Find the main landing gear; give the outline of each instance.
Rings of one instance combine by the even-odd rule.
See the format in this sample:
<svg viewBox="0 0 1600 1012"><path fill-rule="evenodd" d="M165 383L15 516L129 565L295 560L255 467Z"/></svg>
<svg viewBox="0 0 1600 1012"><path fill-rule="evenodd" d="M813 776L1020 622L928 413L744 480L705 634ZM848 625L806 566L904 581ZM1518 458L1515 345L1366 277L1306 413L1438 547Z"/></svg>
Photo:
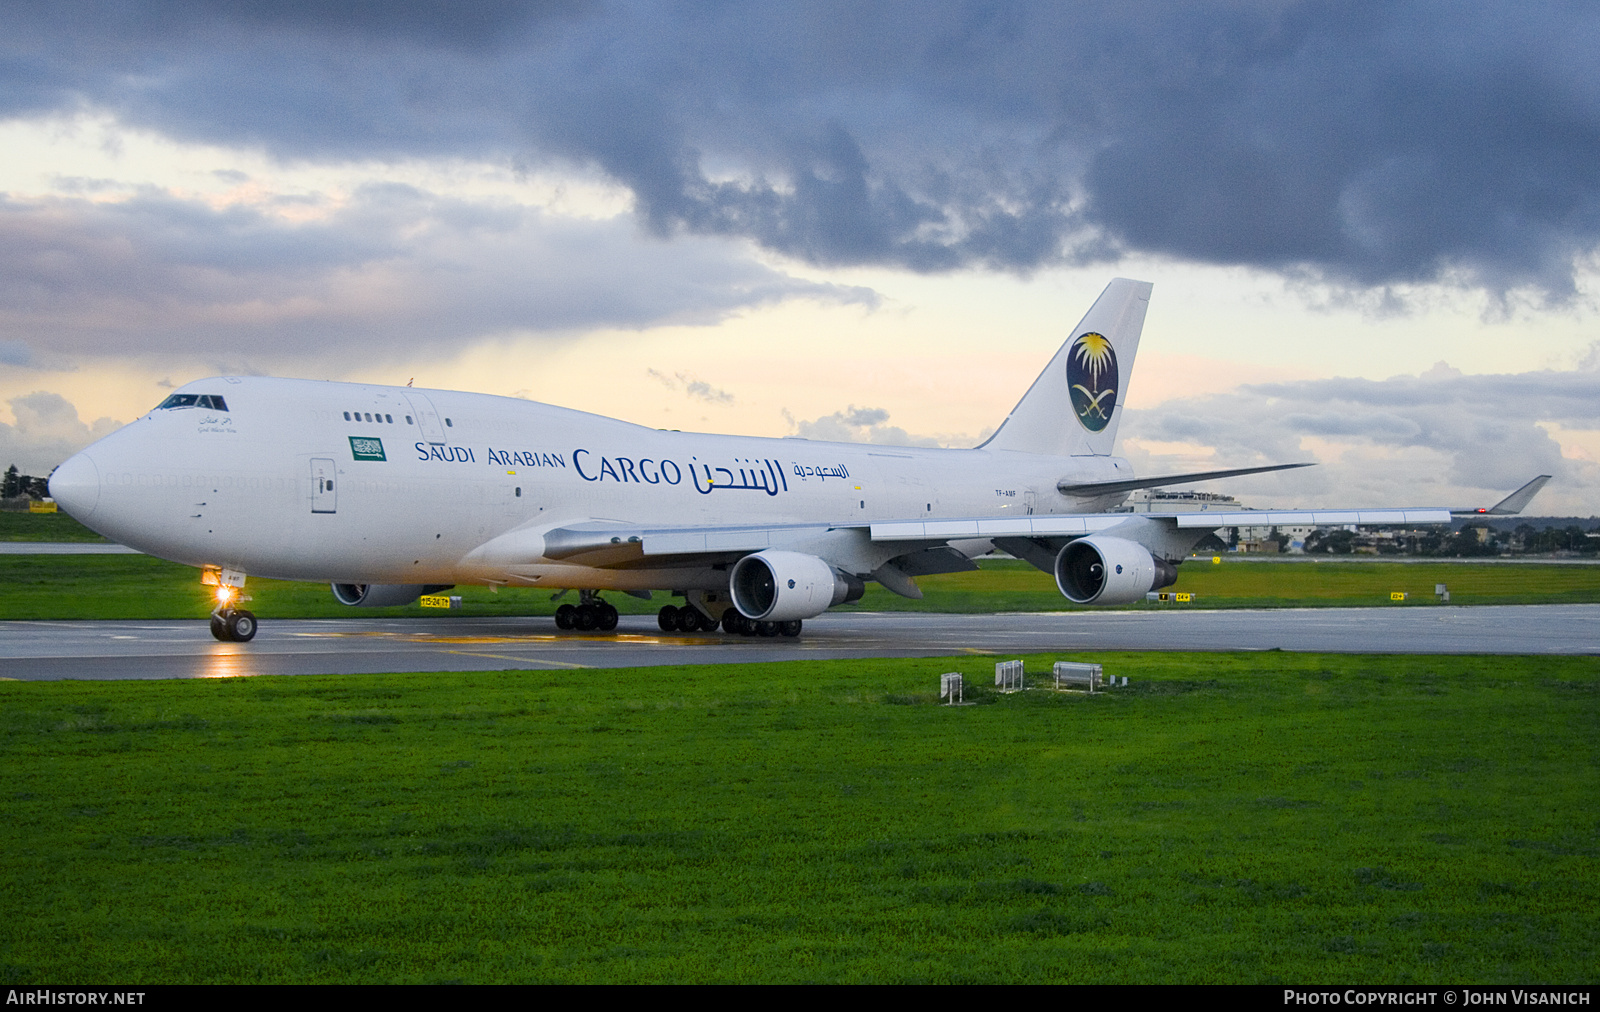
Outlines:
<svg viewBox="0 0 1600 1012"><path fill-rule="evenodd" d="M690 602L682 606L666 605L659 610L657 617L659 629L669 633L714 633L720 629L731 635L764 637L798 637L803 629L801 620L774 622L748 619L734 608L708 594L700 598L700 592L692 591L692 599L708 604L705 610ZM601 599L595 590L580 591L579 604L563 604L555 611L555 624L562 630L610 632L618 627L618 611ZM709 613L715 608L723 608L718 618Z"/></svg>
<svg viewBox="0 0 1600 1012"><path fill-rule="evenodd" d="M658 613L658 625L663 632L715 632L719 626L727 633L747 636L774 637L778 636L795 637L801 633L802 623L799 619L778 622L750 620L732 607L726 609L719 620L708 615L691 605L680 607L665 605Z"/></svg>
<svg viewBox="0 0 1600 1012"><path fill-rule="evenodd" d="M563 604L556 610L555 619L558 628L564 630L595 631L612 631L617 627L619 615L616 609L599 598L595 591L580 591L580 601L579 605Z"/></svg>

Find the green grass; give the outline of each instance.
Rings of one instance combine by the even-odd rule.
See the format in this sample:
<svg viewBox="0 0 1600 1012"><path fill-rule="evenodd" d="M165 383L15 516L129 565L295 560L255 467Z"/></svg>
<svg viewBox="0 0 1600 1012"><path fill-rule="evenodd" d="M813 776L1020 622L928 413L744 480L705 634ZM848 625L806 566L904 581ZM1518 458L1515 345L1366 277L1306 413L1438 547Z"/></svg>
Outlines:
<svg viewBox="0 0 1600 1012"><path fill-rule="evenodd" d="M1224 564L1184 563L1176 589L1196 594L1193 604L1136 604L1133 608L1362 606L1435 607L1434 584L1447 583L1454 604L1590 603L1600 601L1600 566L1549 564L1412 564L1372 562L1286 564L1230 561ZM195 569L144 556L0 556L0 619L194 619L210 611L210 599ZM984 560L979 571L920 578L924 599L909 601L872 584L863 600L840 610L963 613L1073 610L1047 575L1015 560ZM327 585L253 579L248 582L249 607L264 618L350 618L395 615L550 615L557 606L549 591L507 590L496 594L482 587L463 587L450 593L463 597L463 609L447 613L412 606L389 609L355 609L336 604ZM616 593L607 596L624 614L650 614L672 599L659 594L650 603ZM1411 596L1404 604L1389 601L1390 591L1408 591Z"/></svg>
<svg viewBox="0 0 1600 1012"><path fill-rule="evenodd" d="M1133 687L1093 698L1034 690L956 709L932 705L938 672L955 668L982 682L990 661L847 661L599 672L528 672L237 679L225 681L0 684L0 912L0 976L7 981L923 981L1594 982L1600 962L1600 716L1600 663L1591 658L1391 658L1278 654L1119 654L1107 663Z"/></svg>
<svg viewBox="0 0 1600 1012"><path fill-rule="evenodd" d="M1600 603L1600 566L1552 563L1495 564L1407 563L1375 561L1282 563L1225 559L1220 565L1201 558L1181 564L1177 584L1167 590L1194 594L1192 604L1136 605L1132 607L1302 607L1391 605L1391 592L1408 592L1408 600L1395 606L1435 606L1435 584L1449 587L1452 605ZM896 598L875 586L856 608L867 610L913 610L942 612L1070 610L1074 607L1061 596L1052 577L1019 560L983 560L978 571L919 578L925 596L920 602Z"/></svg>
<svg viewBox="0 0 1600 1012"><path fill-rule="evenodd" d="M107 539L84 526L64 512L36 514L25 511L0 510L0 542L106 542Z"/></svg>

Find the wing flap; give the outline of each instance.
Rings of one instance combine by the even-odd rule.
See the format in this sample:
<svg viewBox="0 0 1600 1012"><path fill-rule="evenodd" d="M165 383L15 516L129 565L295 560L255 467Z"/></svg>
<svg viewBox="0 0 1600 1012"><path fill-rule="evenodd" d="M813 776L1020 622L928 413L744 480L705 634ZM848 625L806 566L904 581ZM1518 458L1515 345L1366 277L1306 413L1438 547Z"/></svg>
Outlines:
<svg viewBox="0 0 1600 1012"><path fill-rule="evenodd" d="M1082 535L1115 526L1126 521L1132 514L1123 513L1103 514L1071 515L1023 515L1001 518L974 518L967 520L912 521L879 522L870 524L871 539L875 542L916 541L939 541L957 538L979 538Z"/></svg>
<svg viewBox="0 0 1600 1012"><path fill-rule="evenodd" d="M1320 510L1288 511L1213 511L1171 514L1146 514L1152 517L1175 517L1179 528L1194 528L1286 526L1335 526L1355 524L1369 526L1418 524L1423 525L1448 524L1452 521L1449 509L1410 509Z"/></svg>
<svg viewBox="0 0 1600 1012"><path fill-rule="evenodd" d="M644 532L643 537L644 555L699 554L733 551L758 551L772 546L772 532L763 530L707 530L703 531Z"/></svg>

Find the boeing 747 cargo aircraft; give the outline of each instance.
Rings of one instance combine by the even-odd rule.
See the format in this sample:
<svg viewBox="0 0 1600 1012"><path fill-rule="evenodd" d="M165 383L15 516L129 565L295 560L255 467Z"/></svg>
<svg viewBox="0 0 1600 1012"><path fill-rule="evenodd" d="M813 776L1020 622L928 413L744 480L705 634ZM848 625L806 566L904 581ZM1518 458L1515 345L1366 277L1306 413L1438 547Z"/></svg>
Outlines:
<svg viewBox="0 0 1600 1012"><path fill-rule="evenodd" d="M147 553L197 567L218 595L211 630L221 640L250 641L257 617L239 605L247 577L329 582L338 601L357 606L401 605L459 584L579 591L579 603L557 610L559 627L610 630L618 615L600 594L672 592L685 600L658 613L662 629L794 636L805 619L861 596L867 581L918 598L917 576L975 569L974 559L998 548L1051 573L1068 601L1119 605L1176 582L1178 565L1200 539L1218 527L1319 524L1448 524L1451 509L1359 509L1138 514L1111 512L1132 490L1303 466L1289 464L1141 478L1113 450L1151 290L1148 282L1113 280L993 436L974 450L930 449L660 431L575 410L485 394L233 375L188 383L146 415L65 461L50 478L51 495L72 515L101 534ZM1547 479L1541 477L1489 511L1518 512Z"/></svg>

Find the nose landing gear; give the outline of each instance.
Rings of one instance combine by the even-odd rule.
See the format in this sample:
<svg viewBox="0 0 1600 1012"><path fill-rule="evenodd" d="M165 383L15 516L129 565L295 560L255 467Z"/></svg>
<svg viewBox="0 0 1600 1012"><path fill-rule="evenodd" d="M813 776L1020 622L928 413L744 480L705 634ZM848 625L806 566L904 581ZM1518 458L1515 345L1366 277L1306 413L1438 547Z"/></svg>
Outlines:
<svg viewBox="0 0 1600 1012"><path fill-rule="evenodd" d="M257 618L250 610L234 607L238 603L250 599L241 593L245 580L245 574L233 570L208 568L202 571L202 584L214 587L217 604L210 615L210 631L217 640L227 642L248 642L255 637L258 627Z"/></svg>
<svg viewBox="0 0 1600 1012"><path fill-rule="evenodd" d="M253 639L258 629L258 621L253 613L244 609L223 609L219 607L211 616L210 627L212 635L220 641L230 642L247 642Z"/></svg>

